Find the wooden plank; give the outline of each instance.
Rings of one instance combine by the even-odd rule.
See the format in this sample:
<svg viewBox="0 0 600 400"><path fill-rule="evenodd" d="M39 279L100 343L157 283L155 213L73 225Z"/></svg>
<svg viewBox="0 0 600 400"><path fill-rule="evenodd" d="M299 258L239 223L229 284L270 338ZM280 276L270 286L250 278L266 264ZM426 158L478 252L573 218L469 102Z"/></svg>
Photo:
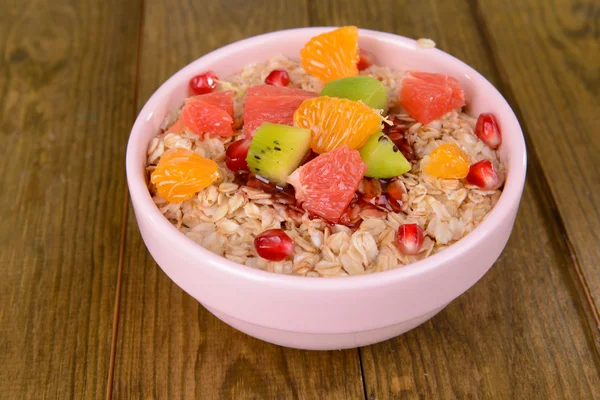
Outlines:
<svg viewBox="0 0 600 400"><path fill-rule="evenodd" d="M141 398L236 398L305 398L354 399L363 397L363 390L357 350L321 353L298 351L270 345L241 334L218 320L170 281L150 257L143 244L131 211L129 219L113 395L118 399ZM146 4L142 54L140 98L142 104L152 93L156 87L182 66L211 50L233 41L268 31L307 24L306 5L302 2L270 2L261 6L247 2L218 1L201 3L158 0Z"/></svg>
<svg viewBox="0 0 600 400"><path fill-rule="evenodd" d="M532 163L529 170L529 178L513 235L500 259L482 281L428 323L394 340L361 349L367 398L598 398L600 391L599 359L597 346L598 332L590 325L591 311L580 295L581 287L573 281L572 262L567 246L553 222L552 205L545 199L540 166ZM329 1L313 8L312 21L317 25L335 25L358 24L363 27L388 31L412 37L430 37L436 40L438 46L471 64L498 86L503 86L487 53L485 39L480 34L467 2L455 1L428 3L417 1L396 2L381 0L366 3Z"/></svg>
<svg viewBox="0 0 600 400"><path fill-rule="evenodd" d="M596 324L600 326L598 311L600 307L600 213L597 208L600 203L600 164L597 157L600 152L600 132L598 115L600 108L600 41L598 37L598 24L600 9L597 2L590 1L576 2L568 0L528 0L503 0L494 2L479 1L477 9L484 33L488 38L495 55L494 60L500 75L506 83L509 98L520 105L520 119L529 134L530 143L540 162L574 253L576 265L581 270L582 282L588 290L596 312ZM502 12L509 9L510 13Z"/></svg>
<svg viewBox="0 0 600 400"><path fill-rule="evenodd" d="M3 272L0 284L0 399L56 398L101 398L105 393L109 366L113 312L125 189L123 150L132 118L135 58L140 8L138 2L104 1L23 1L3 1L0 22L0 133L4 143L0 148L0 205L0 263Z"/></svg>

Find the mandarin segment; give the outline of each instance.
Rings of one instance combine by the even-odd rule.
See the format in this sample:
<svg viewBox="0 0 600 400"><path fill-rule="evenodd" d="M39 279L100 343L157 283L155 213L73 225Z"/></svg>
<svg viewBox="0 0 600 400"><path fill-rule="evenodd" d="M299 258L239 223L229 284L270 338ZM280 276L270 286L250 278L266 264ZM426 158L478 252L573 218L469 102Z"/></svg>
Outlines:
<svg viewBox="0 0 600 400"><path fill-rule="evenodd" d="M454 143L447 143L439 146L429 154L429 160L423 168L424 172L433 176L444 179L463 179L469 174L469 159L466 153L462 150Z"/></svg>
<svg viewBox="0 0 600 400"><path fill-rule="evenodd" d="M356 149L364 145L370 135L381 129L383 119L377 110L371 108L360 102L323 96L304 101L296 111L294 115L294 122L296 126L312 130L311 147L316 153L324 153L346 145L351 149Z"/></svg>
<svg viewBox="0 0 600 400"><path fill-rule="evenodd" d="M326 82L337 79L358 75L357 60L358 62L358 28L354 26L346 26L311 38L301 50L300 53L302 66L306 72Z"/></svg>
<svg viewBox="0 0 600 400"><path fill-rule="evenodd" d="M151 182L155 185L159 195L171 202L181 202L192 198L196 193L212 184L219 176L217 163L213 160L201 157L200 155L190 150L182 148L176 148L165 151L161 157L156 169L151 173Z"/></svg>

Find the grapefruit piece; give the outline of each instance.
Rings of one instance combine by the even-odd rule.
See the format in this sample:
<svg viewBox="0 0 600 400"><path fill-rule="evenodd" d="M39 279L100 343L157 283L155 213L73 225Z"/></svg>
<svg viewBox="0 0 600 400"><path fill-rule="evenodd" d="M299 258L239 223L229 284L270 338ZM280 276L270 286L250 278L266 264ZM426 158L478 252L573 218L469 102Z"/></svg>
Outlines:
<svg viewBox="0 0 600 400"><path fill-rule="evenodd" d="M457 108L462 108L465 104L465 98L464 93L457 80L447 75L414 71L409 71L402 80L402 85L400 91L400 102L402 106L410 115L423 124L426 124Z"/></svg>
<svg viewBox="0 0 600 400"><path fill-rule="evenodd" d="M292 126L294 113L304 100L316 97L316 93L306 91L296 88L267 85L260 85L258 86L250 87L247 91L244 103L244 112L243 117L244 121L243 132L245 136L251 137L256 129L264 122L287 125Z"/></svg>
<svg viewBox="0 0 600 400"><path fill-rule="evenodd" d="M353 198L358 186L366 171L367 167L361 159L358 151L352 150L347 146L343 146L327 153L320 155L297 169L288 177L287 182L295 187L297 201L301 202L304 209L330 222L337 223Z"/></svg>
<svg viewBox="0 0 600 400"><path fill-rule="evenodd" d="M306 72L326 82L337 79L358 75L357 63L359 59L358 36L358 28L354 26L346 26L332 31L321 34L310 39L300 51L301 62L302 66Z"/></svg>
<svg viewBox="0 0 600 400"><path fill-rule="evenodd" d="M324 153L346 145L355 150L365 144L369 136L381 129L382 118L378 111L360 102L339 98L321 96L303 102L294 115L294 123L299 127L312 130L311 147L318 154Z"/></svg>
<svg viewBox="0 0 600 400"><path fill-rule="evenodd" d="M186 99L180 117L165 133L180 132L186 128L199 135L206 133L213 137L215 136L228 137L233 135L233 92L229 91L225 92L217 92L195 96Z"/></svg>

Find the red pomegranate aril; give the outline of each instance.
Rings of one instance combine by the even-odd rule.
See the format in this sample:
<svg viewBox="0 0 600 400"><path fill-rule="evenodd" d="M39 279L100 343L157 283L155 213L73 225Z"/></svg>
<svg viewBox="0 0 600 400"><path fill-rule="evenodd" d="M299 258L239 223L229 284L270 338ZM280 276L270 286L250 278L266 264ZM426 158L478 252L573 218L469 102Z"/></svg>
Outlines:
<svg viewBox="0 0 600 400"><path fill-rule="evenodd" d="M497 174L494 168L492 163L488 160L483 160L471 165L466 179L468 183L477 186L482 189L487 190L492 190L497 188L499 183L499 179Z"/></svg>
<svg viewBox="0 0 600 400"><path fill-rule="evenodd" d="M358 70L361 71L366 69L372 65L373 65L374 61L374 55L370 51L360 48L359 47L359 51L357 65Z"/></svg>
<svg viewBox="0 0 600 400"><path fill-rule="evenodd" d="M490 113L483 113L479 115L476 123L475 132L478 137L490 148L496 148L502 143L502 139L499 127L496 119L494 115Z"/></svg>
<svg viewBox="0 0 600 400"><path fill-rule="evenodd" d="M242 172L248 170L248 166L246 160L251 141L250 137L245 139L238 140L230 144L226 151L225 159L226 165L230 170L236 173Z"/></svg>
<svg viewBox="0 0 600 400"><path fill-rule="evenodd" d="M281 229L270 229L263 232L255 238L254 243L255 248L259 256L270 261L281 261L294 254L294 247L295 245L292 239Z"/></svg>
<svg viewBox="0 0 600 400"><path fill-rule="evenodd" d="M275 86L287 86L290 81L289 75L287 71L282 69L275 69L269 73L269 74L265 79L265 84Z"/></svg>
<svg viewBox="0 0 600 400"><path fill-rule="evenodd" d="M409 255L415 255L419 253L423 244L424 236L422 228L416 224L402 224L398 229L396 240L396 245L399 250L404 254Z"/></svg>
<svg viewBox="0 0 600 400"><path fill-rule="evenodd" d="M193 77L189 82L189 88L192 93L197 95L211 93L216 87L218 82L218 78L216 74L211 71Z"/></svg>
<svg viewBox="0 0 600 400"><path fill-rule="evenodd" d="M414 150L412 146L405 137L405 132L409 129L409 125L395 116L392 115L387 117L392 123L392 125L384 124L383 132L387 135L403 154L408 161L413 161L417 158L415 158Z"/></svg>

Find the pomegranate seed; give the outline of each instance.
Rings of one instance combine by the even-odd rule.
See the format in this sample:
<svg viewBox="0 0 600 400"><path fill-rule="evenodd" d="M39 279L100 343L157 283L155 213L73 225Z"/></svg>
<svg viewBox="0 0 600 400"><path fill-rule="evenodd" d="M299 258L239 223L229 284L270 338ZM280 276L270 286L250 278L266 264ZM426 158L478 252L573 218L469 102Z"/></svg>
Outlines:
<svg viewBox="0 0 600 400"><path fill-rule="evenodd" d="M490 190L498 188L499 179L497 174L492 164L489 160L482 160L471 165L466 179L469 184L475 185L485 190Z"/></svg>
<svg viewBox="0 0 600 400"><path fill-rule="evenodd" d="M383 132L387 135L403 154L407 160L412 161L416 159L415 157L414 150L412 146L405 137L405 132L409 129L409 125L407 123L392 115L387 117L392 123L393 125L384 124Z"/></svg>
<svg viewBox="0 0 600 400"><path fill-rule="evenodd" d="M370 51L360 48L359 47L359 51L357 65L358 70L360 71L364 70L374 64L374 55Z"/></svg>
<svg viewBox="0 0 600 400"><path fill-rule="evenodd" d="M283 69L275 69L269 73L269 74L265 79L265 84L275 86L287 86L290 81L289 75L287 71Z"/></svg>
<svg viewBox="0 0 600 400"><path fill-rule="evenodd" d="M396 240L396 245L399 250L403 253L407 255L414 255L418 253L421 249L423 243L424 237L423 230L419 225L415 224L402 224L398 229L398 234Z"/></svg>
<svg viewBox="0 0 600 400"><path fill-rule="evenodd" d="M485 144L491 148L497 148L501 144L502 140L500 130L498 124L494 115L490 113L481 113L478 118L475 129L476 134Z"/></svg>
<svg viewBox="0 0 600 400"><path fill-rule="evenodd" d="M395 180L387 184L386 191L386 196L387 200L393 211L398 212L402 210L403 202L402 198L405 193L406 195L406 189L399 180Z"/></svg>
<svg viewBox="0 0 600 400"><path fill-rule="evenodd" d="M218 78L216 74L211 71L193 77L189 82L189 87L191 92L198 95L203 94L211 93L216 87L218 82Z"/></svg>
<svg viewBox="0 0 600 400"><path fill-rule="evenodd" d="M251 141L250 137L244 139L238 140L230 144L226 151L225 160L227 167L232 171L237 173L247 171L248 167L246 159Z"/></svg>
<svg viewBox="0 0 600 400"><path fill-rule="evenodd" d="M254 245L259 256L271 261L281 261L294 253L294 243L290 237L281 229L270 229L263 232L255 238Z"/></svg>

